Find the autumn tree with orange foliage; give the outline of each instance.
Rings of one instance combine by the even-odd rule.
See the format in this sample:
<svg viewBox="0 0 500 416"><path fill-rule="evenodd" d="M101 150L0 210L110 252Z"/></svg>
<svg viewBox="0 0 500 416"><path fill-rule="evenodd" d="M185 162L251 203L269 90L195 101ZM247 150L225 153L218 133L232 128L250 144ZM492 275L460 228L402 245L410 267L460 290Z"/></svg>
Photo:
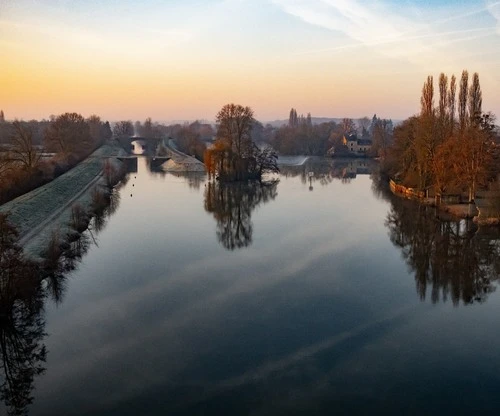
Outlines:
<svg viewBox="0 0 500 416"><path fill-rule="evenodd" d="M438 202L441 195L451 191L456 194L467 190L469 202L473 202L479 187L486 185L488 178L496 173L496 169L491 170L494 129L494 115L482 113L482 94L478 74L474 73L470 85L468 72L464 70L461 75L457 105L456 101L456 77L452 76L448 87L448 78L444 73L439 76L439 95L438 106L434 107L434 94L433 77L429 76L424 84L422 91L420 114L405 121L394 130L395 142L390 151L386 168L391 175L399 178L404 185L414 187L426 192L433 191ZM458 108L458 119L455 119L455 108Z"/></svg>

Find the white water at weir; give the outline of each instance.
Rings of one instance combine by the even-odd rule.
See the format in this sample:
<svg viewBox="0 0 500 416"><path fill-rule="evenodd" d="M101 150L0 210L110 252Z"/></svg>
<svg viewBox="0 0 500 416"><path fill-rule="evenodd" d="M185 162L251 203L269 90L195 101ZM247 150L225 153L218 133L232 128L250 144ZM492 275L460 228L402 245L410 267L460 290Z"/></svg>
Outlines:
<svg viewBox="0 0 500 416"><path fill-rule="evenodd" d="M278 165L287 166L301 166L305 164L309 158L308 156L279 156L277 160Z"/></svg>

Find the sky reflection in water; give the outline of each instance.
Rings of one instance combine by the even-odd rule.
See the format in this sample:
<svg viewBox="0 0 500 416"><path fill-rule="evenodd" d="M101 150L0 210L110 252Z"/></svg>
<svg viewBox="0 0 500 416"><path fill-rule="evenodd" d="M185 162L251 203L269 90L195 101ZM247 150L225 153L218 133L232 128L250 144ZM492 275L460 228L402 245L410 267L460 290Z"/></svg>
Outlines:
<svg viewBox="0 0 500 416"><path fill-rule="evenodd" d="M468 232L468 225L437 222L434 212L414 213L415 206L392 198L366 173L369 167L322 160L304 167L284 169L278 182L244 192L242 187L223 187L200 178L150 173L146 159L139 159L138 169L121 190L120 207L109 219L75 272L69 274L62 303L47 302L45 316L46 373L37 378L31 414L99 415L212 414L321 414L383 411L387 413L492 409L500 372L500 338L496 329L500 303L496 292L498 235Z"/></svg>

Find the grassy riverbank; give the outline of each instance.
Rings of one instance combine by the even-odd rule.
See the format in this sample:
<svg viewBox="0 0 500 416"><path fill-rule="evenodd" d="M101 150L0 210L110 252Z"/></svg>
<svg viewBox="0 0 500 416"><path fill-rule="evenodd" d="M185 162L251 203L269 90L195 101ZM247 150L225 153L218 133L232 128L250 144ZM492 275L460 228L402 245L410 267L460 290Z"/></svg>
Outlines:
<svg viewBox="0 0 500 416"><path fill-rule="evenodd" d="M71 218L71 209L73 205L78 204L85 209L90 206L92 191L96 186L105 186L105 180L102 174L104 160L110 160L116 169L120 168L121 162L116 158L125 155L125 151L120 147L112 145L104 145L75 167L53 181L13 200L0 207L0 213L9 214L8 220L17 230L26 255L36 260L40 259L41 255L48 245L54 232L63 237L72 231L69 225Z"/></svg>

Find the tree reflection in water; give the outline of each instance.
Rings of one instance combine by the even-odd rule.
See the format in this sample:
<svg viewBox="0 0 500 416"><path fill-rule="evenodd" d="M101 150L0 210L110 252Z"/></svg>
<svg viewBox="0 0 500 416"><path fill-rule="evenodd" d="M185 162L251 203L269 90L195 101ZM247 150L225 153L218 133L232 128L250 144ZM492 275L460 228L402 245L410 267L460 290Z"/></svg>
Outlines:
<svg viewBox="0 0 500 416"><path fill-rule="evenodd" d="M119 203L118 192L113 192L106 208L96 214L88 232L81 235L78 239L62 244L59 257L48 269L26 259L21 248L17 243L18 237L16 230L9 224L5 216L0 215L0 352L1 356L0 369L0 398L3 402L9 415L28 415L28 408L34 399L32 394L35 377L43 374L47 351L43 341L46 335L45 331L44 308L45 302L49 297L58 303L62 300L68 273L75 269L81 259L88 250L94 235L104 228L107 217L115 211ZM3 410L0 404L0 412Z"/></svg>
<svg viewBox="0 0 500 416"><path fill-rule="evenodd" d="M45 336L44 329L44 321L41 315L43 309L44 291L38 275L37 266L23 258L22 250L17 244L17 234L14 228L8 224L5 217L1 216L0 221L0 344L2 379L0 387L0 396L11 415L20 415L27 414L27 409L33 400L32 392L34 377L44 372L43 362L46 358L46 349L42 342Z"/></svg>
<svg viewBox="0 0 500 416"><path fill-rule="evenodd" d="M170 174L179 178L183 178L186 182L188 184L189 188L196 189L200 189L202 183L205 181L206 177L206 173L202 172L169 172Z"/></svg>
<svg viewBox="0 0 500 416"><path fill-rule="evenodd" d="M414 272L418 294L423 301L429 293L433 303L450 298L455 306L461 301L465 304L485 301L489 293L495 290L500 271L500 236L497 230L480 230L470 221L443 221L434 208L421 205L413 201L404 200L390 195L391 206L385 224L389 230L389 235L393 244L401 249L404 259Z"/></svg>
<svg viewBox="0 0 500 416"><path fill-rule="evenodd" d="M205 196L205 211L212 213L217 222L217 237L220 243L228 250L232 250L249 246L252 242L253 224L252 226L251 215L253 210L262 203L266 203L276 198L278 181L260 183L256 181L252 181L241 183L232 183L226 184L215 181L206 183Z"/></svg>

